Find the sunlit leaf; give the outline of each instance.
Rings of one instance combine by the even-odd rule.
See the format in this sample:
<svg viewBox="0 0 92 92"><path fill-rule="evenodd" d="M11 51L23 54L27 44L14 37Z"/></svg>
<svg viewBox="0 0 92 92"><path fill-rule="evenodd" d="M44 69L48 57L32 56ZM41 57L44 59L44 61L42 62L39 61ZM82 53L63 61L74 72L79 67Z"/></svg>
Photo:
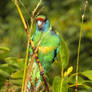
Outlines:
<svg viewBox="0 0 92 92"><path fill-rule="evenodd" d="M92 80L92 70L88 70L80 73L85 76L89 79Z"/></svg>
<svg viewBox="0 0 92 92"><path fill-rule="evenodd" d="M66 72L65 70L64 77L68 76L73 70L73 67L72 66L68 68Z"/></svg>
<svg viewBox="0 0 92 92"><path fill-rule="evenodd" d="M10 51L10 49L6 47L0 47L0 52L1 50L6 51Z"/></svg>

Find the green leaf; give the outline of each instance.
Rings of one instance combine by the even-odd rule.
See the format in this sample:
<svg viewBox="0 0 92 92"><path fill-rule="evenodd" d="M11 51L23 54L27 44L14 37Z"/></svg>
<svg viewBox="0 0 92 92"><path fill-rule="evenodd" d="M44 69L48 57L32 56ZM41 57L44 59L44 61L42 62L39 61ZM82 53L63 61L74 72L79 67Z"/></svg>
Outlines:
<svg viewBox="0 0 92 92"><path fill-rule="evenodd" d="M75 76L72 76L73 74L68 78L69 80L68 81L69 81L69 83L75 84L76 83L76 77ZM78 76L78 83L84 83L85 81L82 77ZM70 79L69 78L70 78Z"/></svg>
<svg viewBox="0 0 92 92"><path fill-rule="evenodd" d="M85 76L89 79L92 80L92 70L88 70L80 73Z"/></svg>
<svg viewBox="0 0 92 92"><path fill-rule="evenodd" d="M61 78L58 76L57 75L54 79L53 84L53 92L60 92L60 88Z"/></svg>
<svg viewBox="0 0 92 92"><path fill-rule="evenodd" d="M10 49L6 47L0 47L0 52L1 50L6 51L10 51Z"/></svg>
<svg viewBox="0 0 92 92"><path fill-rule="evenodd" d="M5 47L0 47L0 59L4 59L8 54L10 50L9 48Z"/></svg>
<svg viewBox="0 0 92 92"><path fill-rule="evenodd" d="M20 70L16 72L11 74L11 78L18 78L18 79L23 77L23 70Z"/></svg>
<svg viewBox="0 0 92 92"><path fill-rule="evenodd" d="M7 72L2 70L1 68L0 70L0 75L2 75L4 77L9 77L9 73L7 73Z"/></svg>
<svg viewBox="0 0 92 92"><path fill-rule="evenodd" d="M1 69L4 71L9 73L10 74L16 70L15 68L7 64L1 64L0 66L0 70Z"/></svg>
<svg viewBox="0 0 92 92"><path fill-rule="evenodd" d="M9 58L5 58L5 62L9 65L19 68L19 65L17 63L17 58L13 57L7 57Z"/></svg>
<svg viewBox="0 0 92 92"><path fill-rule="evenodd" d="M18 59L14 57L7 57L9 58L5 58L6 63L8 63L10 65L14 66L18 68L23 69L24 65L24 59Z"/></svg>
<svg viewBox="0 0 92 92"><path fill-rule="evenodd" d="M68 88L67 79L65 78L61 80L60 91L58 92L68 92Z"/></svg>
<svg viewBox="0 0 92 92"><path fill-rule="evenodd" d="M60 62L61 60L61 65L63 68L63 69L67 67L69 60L69 50L67 45L63 38L64 37L62 37L59 35L61 39L61 41L59 53L59 58L58 56L59 60Z"/></svg>

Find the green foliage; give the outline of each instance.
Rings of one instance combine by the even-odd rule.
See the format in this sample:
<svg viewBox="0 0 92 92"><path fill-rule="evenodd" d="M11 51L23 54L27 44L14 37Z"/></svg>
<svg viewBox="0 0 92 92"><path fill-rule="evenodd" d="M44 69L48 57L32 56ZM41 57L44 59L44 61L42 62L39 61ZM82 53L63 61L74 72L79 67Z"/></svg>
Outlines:
<svg viewBox="0 0 92 92"><path fill-rule="evenodd" d="M66 79L62 79L58 76L56 76L53 81L53 92L68 92L67 80Z"/></svg>
<svg viewBox="0 0 92 92"><path fill-rule="evenodd" d="M53 87L52 85L53 89L53 92L68 92L68 90L67 79L65 78L61 78L58 76L56 76L53 81Z"/></svg>
<svg viewBox="0 0 92 92"><path fill-rule="evenodd" d="M5 85L4 87L6 80L10 78L10 83L12 84L13 83L12 87L14 87L16 85L21 85L21 83L23 75L24 61L24 59L18 59L14 57L7 57L10 50L8 49L10 48L4 47L0 47L0 77L1 75L0 80L0 88L3 87L1 88L5 87L4 89L6 89L6 87Z"/></svg>

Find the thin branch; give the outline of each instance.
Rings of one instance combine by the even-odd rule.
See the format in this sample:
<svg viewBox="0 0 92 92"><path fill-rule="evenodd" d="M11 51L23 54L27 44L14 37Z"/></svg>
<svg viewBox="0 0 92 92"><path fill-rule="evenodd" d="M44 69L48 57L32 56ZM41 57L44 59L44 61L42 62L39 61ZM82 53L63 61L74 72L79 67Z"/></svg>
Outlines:
<svg viewBox="0 0 92 92"><path fill-rule="evenodd" d="M31 28L28 29L32 30L32 26L34 21L34 17L37 10L41 4L42 2L42 0L40 0L32 12L31 23ZM31 30L30 34L32 32Z"/></svg>
<svg viewBox="0 0 92 92"><path fill-rule="evenodd" d="M35 8L32 12L33 17L34 16L37 10L41 4L42 2L42 0L40 0Z"/></svg>
<svg viewBox="0 0 92 92"><path fill-rule="evenodd" d="M25 11L29 18L30 18L30 13L29 15L28 11L22 1L23 0L19 0L19 1L23 7Z"/></svg>
<svg viewBox="0 0 92 92"><path fill-rule="evenodd" d="M25 62L24 71L22 84L21 92L23 92L25 79L27 67L28 57L29 47L30 35L28 30L27 27L25 20L19 6L17 0L15 0L15 4L20 15L22 21L24 25L24 27L27 33L28 37L28 41L26 53L26 57Z"/></svg>
<svg viewBox="0 0 92 92"><path fill-rule="evenodd" d="M38 16L44 9L44 7L43 7L37 12L36 16Z"/></svg>
<svg viewBox="0 0 92 92"><path fill-rule="evenodd" d="M87 7L88 1L86 0L84 4L84 8L83 13L81 17L82 18L82 22L81 26L79 39L78 52L77 59L76 72L76 81L75 88L75 92L77 92L78 82L78 76L79 66L79 62L80 50L81 43L82 31L83 22L85 17L85 12Z"/></svg>
<svg viewBox="0 0 92 92"><path fill-rule="evenodd" d="M34 64L35 55L33 55L31 61L30 60L31 63L28 68L27 71L26 77L25 81L24 92L27 92L27 88L28 82L30 78L30 74L32 70L33 62Z"/></svg>
<svg viewBox="0 0 92 92"><path fill-rule="evenodd" d="M30 33L29 32L24 18L19 6L17 2L17 0L15 0L15 4L20 15L22 21L24 25L24 27L27 33L28 39L28 43L29 43L28 45L26 58L25 61L24 73L22 87L22 92L27 92L26 91L27 85L29 79L29 75L28 73L32 71L28 69L32 69L32 67L33 63L34 62L31 62L32 64L29 65L32 66L28 68L27 76L28 76L27 78L26 76L25 86L24 87L24 83L26 72L27 67L26 69L27 65L28 57L28 54L29 44L32 46L32 49L34 49L34 45L31 39L30 38ZM49 92L49 88L45 77L43 68L40 63L38 56L36 53L36 49L34 52L36 55L37 62L39 66L42 78L43 78L45 85L47 89L47 92ZM42 1L43 0L39 0L41 1L39 2L34 10L33 12L32 10L31 24L31 32L32 30L32 29L34 18L35 13L39 7ZM33 60L34 56L33 55L32 60L33 61L35 61ZM24 91L23 90L24 88Z"/></svg>

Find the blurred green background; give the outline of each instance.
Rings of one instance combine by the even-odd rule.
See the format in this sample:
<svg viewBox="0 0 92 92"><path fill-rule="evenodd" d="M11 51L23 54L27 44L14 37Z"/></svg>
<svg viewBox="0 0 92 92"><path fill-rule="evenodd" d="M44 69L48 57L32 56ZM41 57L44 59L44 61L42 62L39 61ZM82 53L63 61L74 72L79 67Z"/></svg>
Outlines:
<svg viewBox="0 0 92 92"><path fill-rule="evenodd" d="M69 62L69 66L73 65L74 67L74 71L76 68L77 54L78 44L79 34L82 22L81 17L83 13L84 8L84 4L86 0L43 0L42 4L41 4L40 8L44 6L44 8L42 12L41 13L46 15L49 19L56 32L59 32L60 34L64 39L68 46L69 50L70 57ZM20 58L25 58L25 54L27 45L27 36L23 25L21 21L20 17L14 4L12 1L13 0L2 0L0 3L0 64L1 66L4 62L5 64L5 58L9 57ZM82 38L81 43L80 58L79 67L79 71L82 71L92 69L92 0L88 0L88 4L86 9L84 23L82 26ZM20 6L25 18L27 25L30 26L30 20L32 11L35 7L39 1L40 0L22 0L23 3L26 8L26 9L19 3ZM3 83L4 85L4 82L2 82L1 87ZM0 80L2 80L3 76ZM11 73L15 71L10 72ZM85 92L84 90L83 92ZM35 31L35 28L34 29ZM58 70L57 71L58 73Z"/></svg>

